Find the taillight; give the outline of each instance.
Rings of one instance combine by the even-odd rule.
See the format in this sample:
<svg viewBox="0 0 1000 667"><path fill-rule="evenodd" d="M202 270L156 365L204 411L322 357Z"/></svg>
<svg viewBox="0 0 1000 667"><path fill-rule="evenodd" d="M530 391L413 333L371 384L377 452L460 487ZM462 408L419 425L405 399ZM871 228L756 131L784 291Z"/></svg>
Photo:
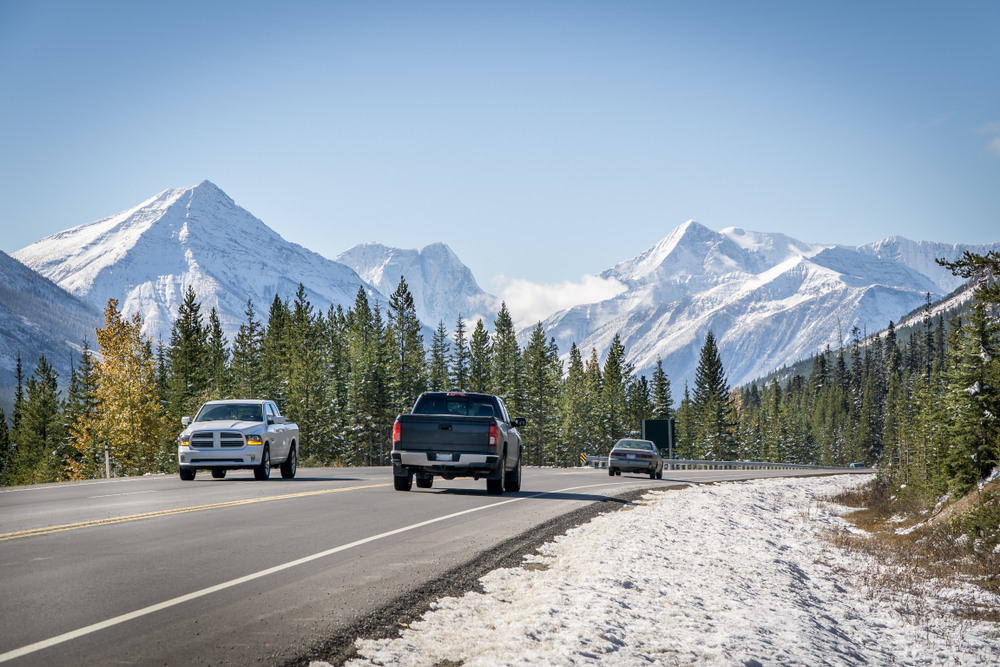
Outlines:
<svg viewBox="0 0 1000 667"><path fill-rule="evenodd" d="M489 428L489 446L494 447L496 446L499 440L499 429L495 424L491 424Z"/></svg>
<svg viewBox="0 0 1000 667"><path fill-rule="evenodd" d="M401 442L401 422L395 421L393 427L393 442L397 443Z"/></svg>

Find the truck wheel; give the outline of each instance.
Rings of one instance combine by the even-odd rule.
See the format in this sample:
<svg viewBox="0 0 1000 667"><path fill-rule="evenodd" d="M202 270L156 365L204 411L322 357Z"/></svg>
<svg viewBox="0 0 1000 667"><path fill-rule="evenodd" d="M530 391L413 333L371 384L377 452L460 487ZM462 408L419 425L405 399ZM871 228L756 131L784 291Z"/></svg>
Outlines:
<svg viewBox="0 0 1000 667"><path fill-rule="evenodd" d="M270 467L271 461L269 451L269 449L266 445L263 450L262 456L260 464L253 469L255 480L262 481L269 479L270 473Z"/></svg>
<svg viewBox="0 0 1000 667"><path fill-rule="evenodd" d="M410 491L412 487L413 473L411 472L405 475L394 475L394 488L398 491Z"/></svg>
<svg viewBox="0 0 1000 667"><path fill-rule="evenodd" d="M293 445L290 450L287 458L280 466L281 477L285 479L291 479L295 476L297 468L297 448Z"/></svg>
<svg viewBox="0 0 1000 667"><path fill-rule="evenodd" d="M433 476L421 477L423 476L416 476L416 487L421 488L427 489L432 488L433 482Z"/></svg>
<svg viewBox="0 0 1000 667"><path fill-rule="evenodd" d="M212 469L211 474L214 479L224 479L227 471L224 469Z"/></svg>
<svg viewBox="0 0 1000 667"><path fill-rule="evenodd" d="M487 478L487 493L490 495L501 495L503 492L503 477L496 479L491 479Z"/></svg>
<svg viewBox="0 0 1000 667"><path fill-rule="evenodd" d="M196 473L196 468L183 467L179 467L179 475L181 480L186 481L194 481Z"/></svg>
<svg viewBox="0 0 1000 667"><path fill-rule="evenodd" d="M521 460L519 456L515 469L511 471L506 471L504 478L504 490L508 492L519 492L521 485Z"/></svg>

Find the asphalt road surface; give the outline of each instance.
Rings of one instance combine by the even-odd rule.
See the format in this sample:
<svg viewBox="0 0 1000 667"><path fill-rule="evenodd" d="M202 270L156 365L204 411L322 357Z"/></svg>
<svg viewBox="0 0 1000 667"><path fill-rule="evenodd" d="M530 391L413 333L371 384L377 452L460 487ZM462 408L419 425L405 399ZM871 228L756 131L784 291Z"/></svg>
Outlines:
<svg viewBox="0 0 1000 667"><path fill-rule="evenodd" d="M296 479L256 482L250 472L230 472L224 481L201 472L194 482L181 482L177 476L157 476L0 489L0 662L16 665L94 665L285 664L312 654L325 638L352 631L357 620L456 572L499 546L588 507L613 507L642 489L697 482L811 474L803 471L665 471L663 481L637 475L608 476L606 470L525 468L521 493L487 496L484 481L435 479L433 488L394 492L390 468L300 469Z"/></svg>

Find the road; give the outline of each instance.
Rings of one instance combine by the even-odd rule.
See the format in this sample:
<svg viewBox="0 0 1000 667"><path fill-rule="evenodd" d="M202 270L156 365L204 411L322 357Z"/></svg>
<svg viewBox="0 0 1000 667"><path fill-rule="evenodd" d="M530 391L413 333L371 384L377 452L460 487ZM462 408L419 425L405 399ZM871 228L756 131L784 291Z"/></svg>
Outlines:
<svg viewBox="0 0 1000 667"><path fill-rule="evenodd" d="M4 489L0 494L0 661L13 665L200 664L279 664L304 653L319 640L481 554L556 517L625 492L695 482L803 475L802 471L666 471L664 481L626 475L611 478L601 469L524 469L523 492L488 497L483 481L435 479L434 489L394 492L390 468L301 469L295 480L254 481L250 473L232 472L222 481L201 473L194 482L182 482L175 476L157 476Z"/></svg>

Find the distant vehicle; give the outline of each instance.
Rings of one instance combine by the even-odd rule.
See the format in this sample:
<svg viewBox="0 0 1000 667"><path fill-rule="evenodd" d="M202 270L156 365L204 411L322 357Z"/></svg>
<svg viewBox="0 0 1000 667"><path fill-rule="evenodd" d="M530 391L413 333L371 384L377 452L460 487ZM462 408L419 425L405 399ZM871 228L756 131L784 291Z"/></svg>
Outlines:
<svg viewBox="0 0 1000 667"><path fill-rule="evenodd" d="M662 479L663 469L663 462L659 452L653 442L647 440L621 439L614 446L610 453L608 467L610 476L619 475L623 472L635 472L648 473L651 479Z"/></svg>
<svg viewBox="0 0 1000 667"><path fill-rule="evenodd" d="M187 481L193 480L198 469L208 469L216 480L224 478L228 470L251 469L256 480L268 480L271 468L278 467L283 478L294 478L297 468L297 449L299 442L299 432L296 424L287 422L272 400L225 400L207 402L199 410L195 418L183 417L181 421L185 428L178 438L178 462L180 479Z"/></svg>
<svg viewBox="0 0 1000 667"><path fill-rule="evenodd" d="M863 469L867 467L864 463L860 462L854 462L849 465L849 468L854 469Z"/></svg>
<svg viewBox="0 0 1000 667"><path fill-rule="evenodd" d="M488 493L494 495L521 490L522 441L516 427L525 425L525 418L511 418L502 399L492 395L462 392L425 392L418 397L410 414L399 415L393 426L393 449L391 453L394 477L394 488L399 491L410 491L415 476L418 488L431 488L435 475L450 480L459 477L486 478Z"/></svg>

